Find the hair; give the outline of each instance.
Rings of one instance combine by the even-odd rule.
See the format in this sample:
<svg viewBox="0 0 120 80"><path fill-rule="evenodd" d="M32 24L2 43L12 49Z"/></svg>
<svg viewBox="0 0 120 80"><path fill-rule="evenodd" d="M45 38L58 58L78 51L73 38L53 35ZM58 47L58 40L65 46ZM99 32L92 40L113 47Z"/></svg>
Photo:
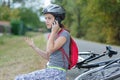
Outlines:
<svg viewBox="0 0 120 80"><path fill-rule="evenodd" d="M70 31L65 25L61 24L62 27L60 28L62 28L69 32L70 34Z"/></svg>

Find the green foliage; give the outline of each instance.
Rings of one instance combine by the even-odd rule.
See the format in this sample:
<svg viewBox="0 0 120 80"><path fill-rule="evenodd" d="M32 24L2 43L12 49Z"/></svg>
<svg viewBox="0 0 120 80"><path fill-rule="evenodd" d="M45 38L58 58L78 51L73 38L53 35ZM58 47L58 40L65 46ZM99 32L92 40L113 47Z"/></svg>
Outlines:
<svg viewBox="0 0 120 80"><path fill-rule="evenodd" d="M56 1L55 3L60 4L66 9L66 18L64 22L68 27L71 31L72 34L77 37L100 42L104 43L115 44L120 44L120 12L120 1L118 0L62 0L61 2L57 0Z"/></svg>
<svg viewBox="0 0 120 80"><path fill-rule="evenodd" d="M40 25L39 16L38 18L37 14L30 9L24 8L20 8L19 11L20 11L19 16L21 16L20 20L21 20L26 23L26 25L37 27Z"/></svg>
<svg viewBox="0 0 120 80"><path fill-rule="evenodd" d="M10 14L9 12L10 16L10 21L14 19L19 20L20 20L21 16L19 15L20 13L19 9L14 9L10 10Z"/></svg>
<svg viewBox="0 0 120 80"><path fill-rule="evenodd" d="M42 27L43 23L40 22L39 17L36 12L35 13L32 9L28 8L24 8L10 9L9 7L5 6L1 6L0 9L0 20L7 21L18 20L23 21L25 25L32 27L30 28L35 28Z"/></svg>
<svg viewBox="0 0 120 80"><path fill-rule="evenodd" d="M107 20L107 24L106 25L107 27L106 28L108 29L108 33L106 33L107 35L106 41L107 43L116 44L120 44L120 35L119 37L120 33L120 2L119 4L118 0L105 0L107 1L102 0L98 2L101 4L99 6L101 7L100 10L105 13L106 16L108 16L109 20Z"/></svg>
<svg viewBox="0 0 120 80"><path fill-rule="evenodd" d="M55 0L55 3L62 5L66 10L66 17L64 21L63 22L68 29L70 29L72 35L79 38L83 38L95 41L112 44L120 44L120 0ZM34 8L30 9L23 8L11 10L7 7L3 6L5 7L0 8L0 20L10 20L14 19L22 21L28 26L32 28L43 28L44 24L43 23L39 21L38 15L34 12L31 10ZM20 2L24 3L24 1L22 0L14 0L14 2ZM41 12L41 9L40 10Z"/></svg>
<svg viewBox="0 0 120 80"><path fill-rule="evenodd" d="M12 22L11 20L12 32L13 34L18 35L24 35L26 31L26 28L23 22L18 20L13 20Z"/></svg>
<svg viewBox="0 0 120 80"><path fill-rule="evenodd" d="M20 18L19 13L20 13L18 9L11 9L7 6L0 6L0 20L7 21L12 21L10 20L15 19L19 20Z"/></svg>
<svg viewBox="0 0 120 80"><path fill-rule="evenodd" d="M10 15L10 13L9 15L10 11L9 7L5 6L1 7L0 5L0 20L7 20L7 21L11 19L9 19Z"/></svg>

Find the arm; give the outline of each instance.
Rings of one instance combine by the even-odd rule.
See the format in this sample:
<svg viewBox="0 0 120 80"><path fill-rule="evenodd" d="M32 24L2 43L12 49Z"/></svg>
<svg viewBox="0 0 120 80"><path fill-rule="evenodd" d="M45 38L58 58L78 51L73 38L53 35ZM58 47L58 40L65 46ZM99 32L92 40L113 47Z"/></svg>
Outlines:
<svg viewBox="0 0 120 80"><path fill-rule="evenodd" d="M59 37L55 40L55 36L57 36L54 33L51 33L51 36L49 37L48 43L47 43L47 51L49 53L49 55L63 46L65 43L66 42L66 37L63 36ZM55 41L54 41L55 40Z"/></svg>
<svg viewBox="0 0 120 80"><path fill-rule="evenodd" d="M32 39L28 38L25 38L25 40L28 44L29 46L33 48L33 50L35 50L39 55L47 60L49 60L49 57L48 52L42 50L35 46L35 45Z"/></svg>

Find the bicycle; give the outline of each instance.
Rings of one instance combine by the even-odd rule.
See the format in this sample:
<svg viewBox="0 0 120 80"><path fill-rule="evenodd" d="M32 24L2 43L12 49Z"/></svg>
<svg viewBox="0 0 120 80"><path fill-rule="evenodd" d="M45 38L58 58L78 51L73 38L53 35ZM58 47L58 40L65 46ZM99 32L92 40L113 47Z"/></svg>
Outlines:
<svg viewBox="0 0 120 80"><path fill-rule="evenodd" d="M111 50L113 49L109 46L107 46L106 48L106 52L105 50L104 54L98 55L100 54L96 54L92 52L84 52L80 53L82 52L79 53L80 57L82 57L82 55L87 55L90 57L84 58L80 58L79 62L80 60L80 62L77 63L76 67L79 69L83 68L88 69L88 70L84 72L75 79L76 80L113 80L119 78L120 80L120 59L113 60L109 60L101 62L93 63L90 64L88 63L97 59L106 55L107 55L111 58L112 56L117 54L117 51Z"/></svg>

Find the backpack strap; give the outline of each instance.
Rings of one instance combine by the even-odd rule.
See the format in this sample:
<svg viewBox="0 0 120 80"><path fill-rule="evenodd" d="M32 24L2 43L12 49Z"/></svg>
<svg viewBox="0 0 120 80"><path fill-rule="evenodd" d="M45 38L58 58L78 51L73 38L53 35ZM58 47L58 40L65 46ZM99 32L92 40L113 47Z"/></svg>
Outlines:
<svg viewBox="0 0 120 80"><path fill-rule="evenodd" d="M65 65L65 56L67 58L69 65L70 63L70 61L68 56L64 49L62 47L59 49L62 53L62 55L64 62L64 67ZM64 29L61 29L58 33L57 37L58 36L59 38L61 31L62 33ZM71 38L71 37L70 36L70 38Z"/></svg>
<svg viewBox="0 0 120 80"><path fill-rule="evenodd" d="M69 65L70 63L70 62L69 58L67 54L63 48L58 49L62 52L62 54L64 62L64 67L65 65L65 56L67 58Z"/></svg>

